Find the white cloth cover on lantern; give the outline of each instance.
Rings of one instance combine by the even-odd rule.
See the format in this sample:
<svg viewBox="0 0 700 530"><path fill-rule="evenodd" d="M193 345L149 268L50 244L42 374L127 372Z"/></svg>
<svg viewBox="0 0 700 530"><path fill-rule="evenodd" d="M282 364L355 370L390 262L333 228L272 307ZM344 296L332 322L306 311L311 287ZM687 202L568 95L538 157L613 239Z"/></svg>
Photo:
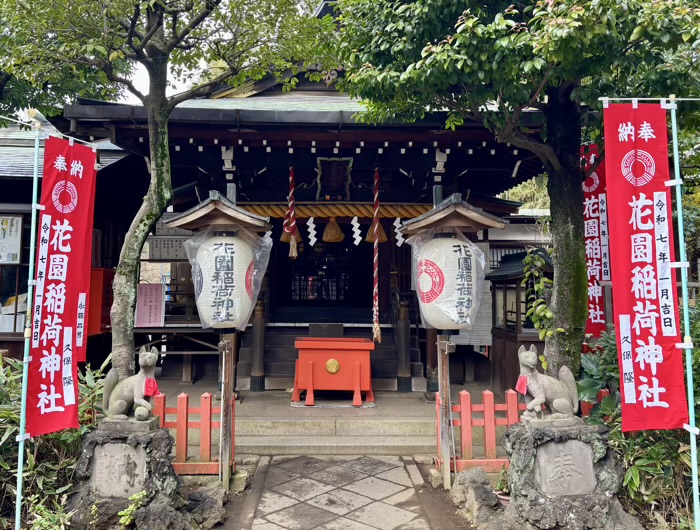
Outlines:
<svg viewBox="0 0 700 530"><path fill-rule="evenodd" d="M441 330L453 330L470 329L474 323L481 300L484 280L485 259L482 251L457 230L447 233L443 232L427 231L410 237L407 241L412 247L412 265L413 281L418 297L423 327Z"/></svg>
<svg viewBox="0 0 700 530"><path fill-rule="evenodd" d="M261 237L239 227L218 227L214 226L198 233L183 244L191 267L197 308L203 328L229 329L244 330L251 316L269 260L272 243L269 233Z"/></svg>

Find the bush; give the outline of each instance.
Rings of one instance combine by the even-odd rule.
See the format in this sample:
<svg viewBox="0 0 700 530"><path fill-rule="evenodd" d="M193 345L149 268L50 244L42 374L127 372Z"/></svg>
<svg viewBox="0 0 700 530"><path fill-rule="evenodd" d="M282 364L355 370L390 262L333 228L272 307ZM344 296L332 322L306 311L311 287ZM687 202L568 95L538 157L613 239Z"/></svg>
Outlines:
<svg viewBox="0 0 700 530"><path fill-rule="evenodd" d="M619 372L615 334L606 332L588 354L582 356L582 374L579 384L580 400L595 403L598 392L602 389L610 390L610 395L594 407L589 421L604 424L610 428L609 444L624 470L624 477L620 499L627 510L638 515L647 528L683 530L692 528L692 484L689 439L689 434L683 430L647 431L623 433L619 388ZM700 402L700 353L696 348L693 355L693 364L696 418ZM694 343L700 344L700 310L694 307L691 311L691 333Z"/></svg>
<svg viewBox="0 0 700 530"><path fill-rule="evenodd" d="M81 449L81 441L84 434L96 425L96 407L101 401L103 390L103 372L106 364L94 371L87 367L84 372L79 374L79 416L81 427L35 438L26 441L23 489L23 519L36 528L61 528L69 517L63 510L65 496L70 493L74 483L73 476ZM0 492L0 528L10 527L14 519L17 472L18 444L14 441L18 434L21 409L22 375L22 362L5 358L0 368L0 483L4 485Z"/></svg>

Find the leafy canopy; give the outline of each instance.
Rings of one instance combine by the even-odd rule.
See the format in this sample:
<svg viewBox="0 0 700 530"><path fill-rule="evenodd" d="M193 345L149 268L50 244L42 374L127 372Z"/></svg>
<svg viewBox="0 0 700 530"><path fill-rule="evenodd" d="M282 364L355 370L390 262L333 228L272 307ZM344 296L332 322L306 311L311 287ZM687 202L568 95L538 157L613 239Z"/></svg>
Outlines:
<svg viewBox="0 0 700 530"><path fill-rule="evenodd" d="M20 110L32 107L39 109L42 113L48 116L59 114L63 106L78 97L100 98L109 100L117 97L120 93L120 87L111 85L103 73L72 63L61 63L47 53L46 61L36 62L22 55L21 50L27 46L26 39L11 25L5 21L0 10L0 114L13 114ZM44 44L48 49L54 45L55 38L48 36Z"/></svg>
<svg viewBox="0 0 700 530"><path fill-rule="evenodd" d="M149 95L139 92L129 78L133 65L138 62L145 66L151 80L149 92L163 95L166 87L163 82L185 84L191 88L171 99L172 106L191 97L207 94L223 83L237 85L250 79L258 79L270 72L282 75L296 66L298 60L306 54L314 19L306 14L296 0L134 0L79 0L52 2L40 0L5 0L0 16L8 22L22 38L22 46L12 46L9 52L19 63L24 78L33 82L37 81L32 65L59 62L103 73L109 81L119 83L143 100Z"/></svg>
<svg viewBox="0 0 700 530"><path fill-rule="evenodd" d="M665 96L682 88L683 95L695 95L700 89L700 73L697 64L700 47L700 9L682 0L554 0L522 2L501 1L485 2L442 0L338 0L341 24L338 45L348 72L342 86L349 92L370 102L366 119L381 120L399 117L417 119L431 109L449 109L448 127L458 126L467 118L477 118L496 131L500 139L531 148L553 167L558 165L557 154L539 146L523 135L522 115L528 107L546 110L547 97L553 90L570 89L570 97L579 103L595 105L599 96L631 95Z"/></svg>

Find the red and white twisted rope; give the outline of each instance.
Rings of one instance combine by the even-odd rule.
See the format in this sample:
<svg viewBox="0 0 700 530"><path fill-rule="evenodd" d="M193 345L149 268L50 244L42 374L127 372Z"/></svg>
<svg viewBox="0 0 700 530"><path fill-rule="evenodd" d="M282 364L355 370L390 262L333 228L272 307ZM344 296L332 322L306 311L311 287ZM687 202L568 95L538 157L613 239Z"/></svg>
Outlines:
<svg viewBox="0 0 700 530"><path fill-rule="evenodd" d="M379 172L377 167L374 176L374 211L372 228L374 235L374 239L373 244L374 248L373 267L374 265L373 275L373 340L381 344L381 329L379 323L379 268L378 263L379 251L379 235L378 231L379 227Z"/></svg>
<svg viewBox="0 0 700 530"><path fill-rule="evenodd" d="M297 257L297 238L298 230L296 226L295 204L294 197L295 182L294 179L294 172L293 167L290 167L289 182L288 209L283 226L284 231L291 235L290 244L290 251L289 255L292 259Z"/></svg>

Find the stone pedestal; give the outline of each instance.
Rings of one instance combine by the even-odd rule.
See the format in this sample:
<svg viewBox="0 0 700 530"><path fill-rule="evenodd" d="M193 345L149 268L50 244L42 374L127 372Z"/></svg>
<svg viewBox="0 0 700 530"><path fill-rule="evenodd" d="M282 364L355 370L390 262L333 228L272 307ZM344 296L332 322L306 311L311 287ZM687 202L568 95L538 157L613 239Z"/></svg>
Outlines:
<svg viewBox="0 0 700 530"><path fill-rule="evenodd" d="M200 518L184 494L181 480L175 473L169 459L174 440L167 430L158 428L158 418L146 421L124 420L102 420L97 430L87 434L83 441L83 449L76 472L77 478L81 480L78 491L70 500L70 510L76 510L71 527L94 530L105 529L121 529L119 513L133 503L129 497L142 491L146 492L142 505L135 515L135 527L151 530L188 530L200 527ZM206 511L212 512L210 505ZM223 518L223 505L220 514Z"/></svg>
<svg viewBox="0 0 700 530"><path fill-rule="evenodd" d="M502 529L525 530L553 529L570 530L642 530L640 523L634 518L623 511L616 496L622 477L621 471L616 465L607 444L607 430L603 427L587 425L577 418L573 420L556 421L538 420L513 425L507 432L504 439L504 446L510 457L509 482L511 501L505 510Z"/></svg>

